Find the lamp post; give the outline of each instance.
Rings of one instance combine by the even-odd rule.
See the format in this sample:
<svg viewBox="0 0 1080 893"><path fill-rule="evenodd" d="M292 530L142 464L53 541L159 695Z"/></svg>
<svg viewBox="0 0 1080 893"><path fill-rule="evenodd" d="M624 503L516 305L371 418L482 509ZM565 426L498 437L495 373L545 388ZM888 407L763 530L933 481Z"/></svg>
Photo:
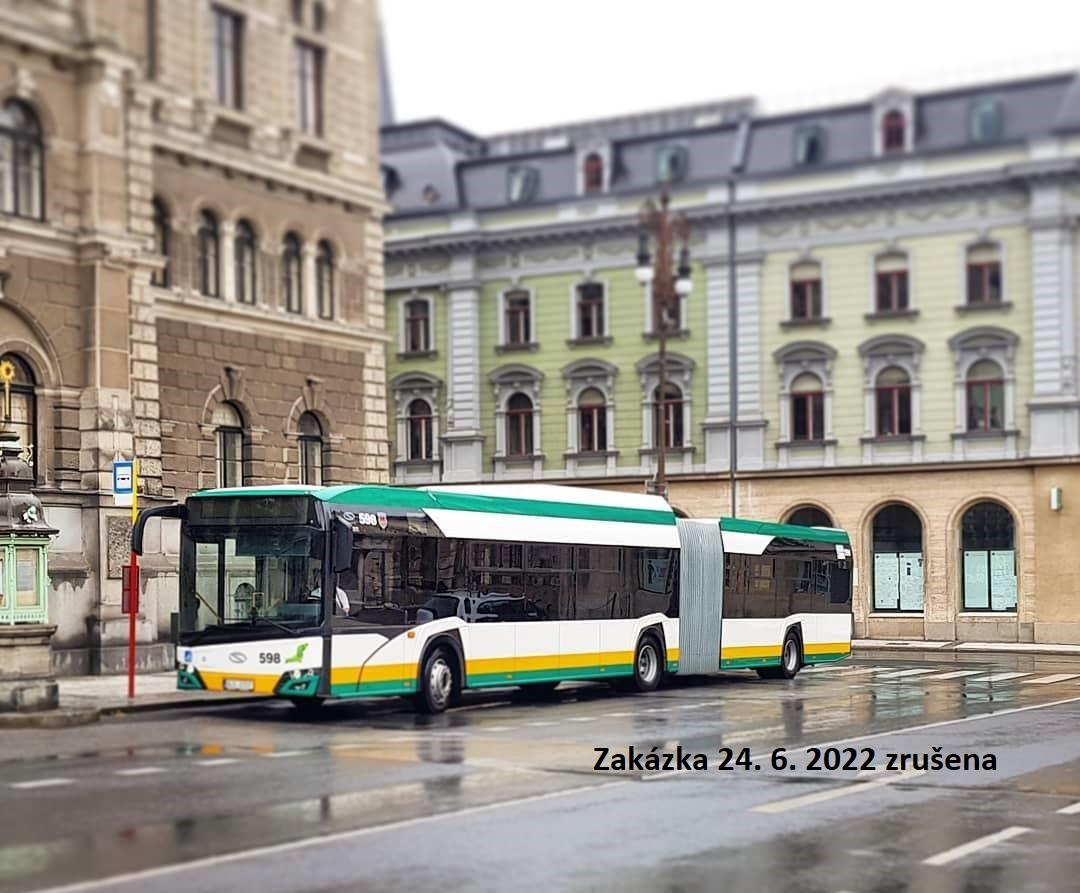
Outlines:
<svg viewBox="0 0 1080 893"><path fill-rule="evenodd" d="M666 498L667 492L665 453L668 448L668 431L674 428L674 418L669 427L666 372L667 354L667 339L673 322L678 322L679 300L690 294L692 288L688 241L689 227L683 214L672 214L669 209L670 197L665 187L661 195L659 209L650 200L642 207L639 217L640 227L636 274L637 281L644 286L651 286L653 334L658 338L658 384L653 407L654 446L656 450L656 473L650 487L651 492ZM676 269L674 253L676 242L681 243ZM650 236L654 242L655 256L650 258Z"/></svg>

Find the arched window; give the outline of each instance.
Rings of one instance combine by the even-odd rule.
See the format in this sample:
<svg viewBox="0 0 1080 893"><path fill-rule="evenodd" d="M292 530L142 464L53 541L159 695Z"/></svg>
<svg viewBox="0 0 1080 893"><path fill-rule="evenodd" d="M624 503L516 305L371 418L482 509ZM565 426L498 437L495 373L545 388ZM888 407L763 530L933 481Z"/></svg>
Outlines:
<svg viewBox="0 0 1080 893"><path fill-rule="evenodd" d="M654 426L656 422L656 414L659 410L660 425L662 426L661 441L666 449L682 447L684 443L683 411L684 407L683 393L677 385L667 382L662 396L659 386L653 392L654 416Z"/></svg>
<svg viewBox="0 0 1080 893"><path fill-rule="evenodd" d="M969 368L966 378L967 412L967 431L1000 431L1004 429L1005 408L1004 403L1004 380L1000 366L992 360L980 360Z"/></svg>
<svg viewBox="0 0 1080 893"><path fill-rule="evenodd" d="M912 429L911 416L911 388L910 379L906 371L894 366L882 370L877 377L875 389L876 423L876 432L878 436L894 436L911 434Z"/></svg>
<svg viewBox="0 0 1080 893"><path fill-rule="evenodd" d="M293 232L289 232L284 236L282 251L282 283L285 307L288 312L299 314L303 313L302 251L302 245L299 236Z"/></svg>
<svg viewBox="0 0 1080 893"><path fill-rule="evenodd" d="M335 306L335 292L334 283L335 271L334 252L332 247L328 241L322 239L317 246L315 265L318 315L323 319L333 319Z"/></svg>
<svg viewBox="0 0 1080 893"><path fill-rule="evenodd" d="M507 429L507 454L511 456L527 456L533 454L533 422L534 410L532 401L527 395L518 393L510 397L507 403L506 419Z"/></svg>
<svg viewBox="0 0 1080 893"><path fill-rule="evenodd" d="M1011 514L1003 505L987 501L975 504L964 513L962 525L963 609L978 611L1015 611L1017 604L1017 587L1014 522Z"/></svg>
<svg viewBox="0 0 1080 893"><path fill-rule="evenodd" d="M428 460L432 458L433 452L433 413L430 405L426 400L418 398L411 401L408 407L408 446L407 459L412 460Z"/></svg>
<svg viewBox="0 0 1080 893"><path fill-rule="evenodd" d="M883 507L875 516L873 524L873 611L922 611L924 607L922 530L921 521L912 509L899 503Z"/></svg>
<svg viewBox="0 0 1080 893"><path fill-rule="evenodd" d="M37 469L35 446L37 442L35 380L30 367L18 356L14 354L0 355L0 366L11 365L15 371L10 386L10 425L19 436L19 441L22 448L22 457L34 471L36 480L40 479ZM3 405L3 391L0 387L0 425L2 425L8 408Z"/></svg>
<svg viewBox="0 0 1080 893"><path fill-rule="evenodd" d="M10 98L0 108L0 212L18 216L39 219L43 218L43 144L41 128L36 114L27 104Z"/></svg>
<svg viewBox="0 0 1080 893"><path fill-rule="evenodd" d="M818 507L812 506L803 506L790 513L784 523L795 525L813 527L832 527L833 523L828 514Z"/></svg>
<svg viewBox="0 0 1080 893"><path fill-rule="evenodd" d="M308 485L323 486L323 456L324 444L322 427L315 415L310 412L304 412L300 417L298 423L299 483Z"/></svg>
<svg viewBox="0 0 1080 893"><path fill-rule="evenodd" d="M588 194L602 191L604 183L604 163L602 158L598 153L592 152L585 157L583 167L583 174L584 192Z"/></svg>
<svg viewBox="0 0 1080 893"><path fill-rule="evenodd" d="M257 239L253 227L247 220L240 220L236 226L234 243L235 287L235 295L238 302L248 304L256 304Z"/></svg>
<svg viewBox="0 0 1080 893"><path fill-rule="evenodd" d="M885 153L903 151L906 143L905 118L902 112L894 109L886 113L882 120L882 148Z"/></svg>
<svg viewBox="0 0 1080 893"><path fill-rule="evenodd" d="M824 392L821 380L813 373L803 373L794 379L790 387L791 395L792 418L791 439L795 441L818 441L824 439Z"/></svg>
<svg viewBox="0 0 1080 893"><path fill-rule="evenodd" d="M210 210L204 210L200 213L197 239L198 261L198 290L205 295L217 298L220 294L220 270L219 229L217 217Z"/></svg>
<svg viewBox="0 0 1080 893"><path fill-rule="evenodd" d="M244 486L246 476L245 472L243 422L239 410L231 403L223 402L216 407L210 420L215 429L216 445L217 487Z"/></svg>
<svg viewBox="0 0 1080 893"><path fill-rule="evenodd" d="M161 287L169 287L171 283L170 256L171 252L171 220L168 208L159 197L154 197L153 205L154 251L165 259L165 266L153 271L151 279L152 284Z"/></svg>
<svg viewBox="0 0 1080 893"><path fill-rule="evenodd" d="M583 453L601 452L607 450L607 409L604 394L595 388L590 388L583 391L578 400L579 426L579 451Z"/></svg>

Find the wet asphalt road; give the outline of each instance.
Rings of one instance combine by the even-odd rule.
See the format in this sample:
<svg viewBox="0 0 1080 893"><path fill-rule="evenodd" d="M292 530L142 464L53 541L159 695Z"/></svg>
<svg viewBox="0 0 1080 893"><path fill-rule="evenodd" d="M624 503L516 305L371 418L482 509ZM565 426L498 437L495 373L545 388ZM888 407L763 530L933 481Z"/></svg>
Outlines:
<svg viewBox="0 0 1080 893"><path fill-rule="evenodd" d="M273 703L151 714L71 730L0 733L0 891L59 889L106 891L283 891L503 889L809 891L1060 891L1080 888L1080 660L1027 656L882 653L837 667L805 672L792 682L762 681L745 672L669 685L652 696L619 695L602 686L576 686L541 704L525 703L508 691L467 698L466 706L434 719L415 716L397 701L335 705L317 721L301 721L287 704ZM705 754L711 767L701 771L594 771L597 746L624 753L630 747ZM936 746L942 754L978 754L980 769L918 771ZM842 762L876 768L811 770L809 746L833 744ZM889 753L918 753L920 762L888 771ZM731 770L717 769L724 746L732 750Z"/></svg>

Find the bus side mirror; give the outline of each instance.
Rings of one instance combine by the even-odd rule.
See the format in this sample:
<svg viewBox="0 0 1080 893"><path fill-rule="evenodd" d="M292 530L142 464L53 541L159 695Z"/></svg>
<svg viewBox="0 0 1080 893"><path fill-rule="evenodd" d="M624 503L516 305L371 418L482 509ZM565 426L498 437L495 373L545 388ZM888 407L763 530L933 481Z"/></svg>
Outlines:
<svg viewBox="0 0 1080 893"><path fill-rule="evenodd" d="M352 525L340 517L335 515L332 526L332 568L335 573L343 573L350 570L352 566L352 558L354 535Z"/></svg>

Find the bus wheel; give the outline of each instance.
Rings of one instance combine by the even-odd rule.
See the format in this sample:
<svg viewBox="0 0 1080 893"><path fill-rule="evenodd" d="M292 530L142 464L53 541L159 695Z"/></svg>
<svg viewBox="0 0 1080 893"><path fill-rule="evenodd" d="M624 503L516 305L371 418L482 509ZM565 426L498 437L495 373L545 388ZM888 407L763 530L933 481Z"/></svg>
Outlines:
<svg viewBox="0 0 1080 893"><path fill-rule="evenodd" d="M456 685L452 659L446 648L436 647L429 652L424 661L420 681L421 689L416 698L416 706L421 712L436 714L444 712L454 699Z"/></svg>
<svg viewBox="0 0 1080 893"><path fill-rule="evenodd" d="M656 690L660 684L662 673L662 664L660 648L654 636L646 635L640 639L635 654L634 663L633 684L635 689L640 692L651 692Z"/></svg>
<svg viewBox="0 0 1080 893"><path fill-rule="evenodd" d="M781 663L778 673L779 678L790 679L795 677L802 665L802 658L799 637L795 632L789 631L784 641L782 650Z"/></svg>

